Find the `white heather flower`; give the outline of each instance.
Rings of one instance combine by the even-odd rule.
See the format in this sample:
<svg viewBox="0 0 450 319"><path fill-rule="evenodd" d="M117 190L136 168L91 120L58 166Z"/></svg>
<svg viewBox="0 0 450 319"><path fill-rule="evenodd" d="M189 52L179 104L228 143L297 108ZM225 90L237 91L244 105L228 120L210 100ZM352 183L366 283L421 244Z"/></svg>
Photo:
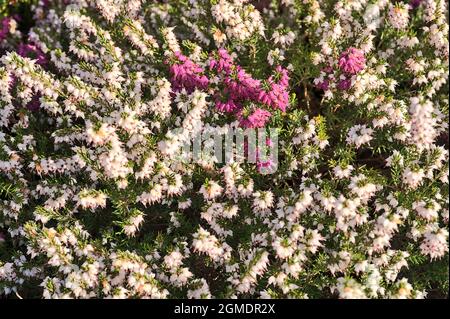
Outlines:
<svg viewBox="0 0 450 319"><path fill-rule="evenodd" d="M175 27L166 27L161 29L162 33L165 40L169 49L173 52L179 52L181 51L177 40L175 36L173 30L174 32Z"/></svg>
<svg viewBox="0 0 450 319"><path fill-rule="evenodd" d="M144 221L144 216L141 212L136 215L132 216L123 227L124 231L126 235L131 237L135 236L135 235L143 221Z"/></svg>
<svg viewBox="0 0 450 319"><path fill-rule="evenodd" d="M372 134L373 134L373 130L365 125L359 125L359 124L354 126L349 130L346 141L351 144L354 144L356 148L360 148L363 145L368 143L373 139Z"/></svg>
<svg viewBox="0 0 450 319"><path fill-rule="evenodd" d="M106 208L106 201L107 197L105 193L100 192L92 191L93 192L87 190L80 192L77 197L78 199L78 205L80 205L83 209L87 209L94 210L98 207Z"/></svg>
<svg viewBox="0 0 450 319"><path fill-rule="evenodd" d="M180 201L178 204L178 208L181 210L184 210L190 207L192 203L191 199L188 199L184 201Z"/></svg>
<svg viewBox="0 0 450 319"><path fill-rule="evenodd" d="M267 62L268 61L270 65L274 65L277 61L277 63L283 61L285 58L282 51L279 50L281 49L276 48L273 50L269 51L267 58Z"/></svg>
<svg viewBox="0 0 450 319"><path fill-rule="evenodd" d="M110 139L112 134L115 132L114 128L110 126L106 123L102 123L100 127L97 130L91 122L87 122L86 128L87 128L87 141L98 145L103 145Z"/></svg>
<svg viewBox="0 0 450 319"><path fill-rule="evenodd" d="M412 286L408 281L407 278L403 278L395 283L395 287L394 288L395 290L389 293L389 297L393 299L417 299L422 298L425 296L423 294L419 292L414 290Z"/></svg>
<svg viewBox="0 0 450 319"><path fill-rule="evenodd" d="M438 216L438 212L441 208L441 207L438 203L433 201L434 202L427 203L423 201L417 201L412 204L412 208L417 212L417 214L423 218L428 221L432 221L437 219L439 215Z"/></svg>
<svg viewBox="0 0 450 319"><path fill-rule="evenodd" d="M272 242L272 246L275 251L277 255L280 259L285 259L291 257L295 250L293 245L292 244L288 239L283 239L278 237Z"/></svg>
<svg viewBox="0 0 450 319"><path fill-rule="evenodd" d="M0 263L0 294L26 293L47 298L255 298L305 298L309 285L326 297L329 289L341 298L425 298L427 292L414 290L418 282L406 248L431 260L448 258L448 144L448 98L444 95L448 85L448 1L425 0L416 9L406 1L353 1L284 0L266 5L247 0L179 1L108 0L90 1L78 0L66 5L36 0L35 22L25 46L16 47L23 36L11 17L0 21L0 51L7 52L0 59L0 229L0 245L3 253ZM273 115L269 124L279 131L279 170L266 177L246 163L218 163L210 153L197 160L186 146L198 136L222 136L241 126L257 105ZM351 75L339 66L344 52L362 51L365 68ZM312 82L316 89L301 84L310 62L318 72ZM316 117L315 106L323 96L326 110ZM432 268L422 267L425 280L420 286L428 286ZM146 243L143 225L156 236L153 243ZM292 105L288 112L277 111L280 100ZM25 48L35 50L30 59L17 54ZM233 110L221 112L215 106L219 100ZM212 138L201 142L202 149L214 145ZM301 35L295 28L301 15ZM308 286L299 284L306 273Z"/></svg>
<svg viewBox="0 0 450 319"><path fill-rule="evenodd" d="M225 42L227 38L226 34L221 31L220 29L216 28L215 27L213 34L213 38L214 40L217 44L219 46L224 42Z"/></svg>
<svg viewBox="0 0 450 319"><path fill-rule="evenodd" d="M418 97L412 97L411 100L410 115L411 113L411 143L415 145L419 150L429 149L437 136L435 128L437 124L434 114L433 102L426 100L421 101L422 99Z"/></svg>
<svg viewBox="0 0 450 319"><path fill-rule="evenodd" d="M333 168L333 172L338 179L348 178L350 176L353 169L353 166L351 165L347 165L343 168L339 165Z"/></svg>
<svg viewBox="0 0 450 319"><path fill-rule="evenodd" d="M213 181L208 181L207 183L201 186L200 191L200 192L206 200L211 200L221 195L223 189L217 182Z"/></svg>
<svg viewBox="0 0 450 319"><path fill-rule="evenodd" d="M239 41L243 41L256 34L264 35L264 25L262 19L258 10L257 10L251 5L246 4L242 1L234 1L220 0L211 7L211 14L218 24L223 24L226 26L225 31L228 39L235 39Z"/></svg>
<svg viewBox="0 0 450 319"><path fill-rule="evenodd" d="M268 191L264 191L260 192L259 191L253 194L254 199L253 202L253 207L258 211L263 211L268 209L272 207L273 205L274 197L272 192Z"/></svg>
<svg viewBox="0 0 450 319"><path fill-rule="evenodd" d="M219 261L221 259L227 259L228 255L226 249L221 245L216 236L213 235L209 232L201 227L199 227L198 231L193 234L192 248L197 252L204 253L208 256L215 261Z"/></svg>
<svg viewBox="0 0 450 319"><path fill-rule="evenodd" d="M396 150L394 150L391 156L389 156L386 160L386 166L388 167L392 167L394 164L395 163L396 165L403 166L404 160L403 156Z"/></svg>
<svg viewBox="0 0 450 319"><path fill-rule="evenodd" d="M425 233L424 238L420 246L420 248L423 254L430 256L431 259L438 259L443 257L449 251L448 242L448 236L449 234L447 230L442 228L437 231L429 231Z"/></svg>
<svg viewBox="0 0 450 319"><path fill-rule="evenodd" d="M337 279L337 284L335 288L338 292L339 296L339 298L346 299L366 299L367 297L364 291L364 290L363 286L353 279L349 279L341 277Z"/></svg>
<svg viewBox="0 0 450 319"><path fill-rule="evenodd" d="M295 39L295 35L294 32L290 31L286 32L287 31L283 30L282 31L283 25L280 25L274 32L272 35L272 38L275 44L278 44L282 47L288 47L293 43Z"/></svg>
<svg viewBox="0 0 450 319"><path fill-rule="evenodd" d="M209 299L212 297L210 291L209 292L209 287L205 279L202 278L199 282L195 282L194 285L195 289L190 289L187 293L187 298L190 299Z"/></svg>
<svg viewBox="0 0 450 319"><path fill-rule="evenodd" d="M409 20L409 14L408 12L409 6L403 3L399 2L394 5L391 5L389 11L388 17L389 19L389 23L396 29L403 29L407 27Z"/></svg>
<svg viewBox="0 0 450 319"><path fill-rule="evenodd" d="M230 219L237 215L239 209L237 205L234 205L230 206L225 206L222 213L223 217Z"/></svg>
<svg viewBox="0 0 450 319"><path fill-rule="evenodd" d="M182 264L183 255L177 250L176 250L169 254L164 257L164 262L169 269L176 268L180 267Z"/></svg>
<svg viewBox="0 0 450 319"><path fill-rule="evenodd" d="M413 169L413 170L409 167L407 167L403 172L402 176L403 182L413 189L415 189L420 185L421 185L423 180L425 176L423 169Z"/></svg>

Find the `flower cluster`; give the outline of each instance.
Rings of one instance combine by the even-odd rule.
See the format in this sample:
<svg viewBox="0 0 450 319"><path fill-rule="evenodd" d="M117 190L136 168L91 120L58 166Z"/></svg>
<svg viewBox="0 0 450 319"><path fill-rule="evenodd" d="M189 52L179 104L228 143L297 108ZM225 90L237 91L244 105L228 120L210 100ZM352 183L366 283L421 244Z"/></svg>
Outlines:
<svg viewBox="0 0 450 319"><path fill-rule="evenodd" d="M232 58L225 49L219 49L217 53L210 59L209 64L210 70L214 71L214 80L222 87L214 94L217 110L228 113L235 113L242 127L247 128L260 128L265 126L272 114L270 111L279 110L285 112L289 104L289 96L288 92L289 84L289 78L287 70L279 66L275 68L275 75L272 75L265 81L256 80L250 75L240 66L235 64Z"/></svg>

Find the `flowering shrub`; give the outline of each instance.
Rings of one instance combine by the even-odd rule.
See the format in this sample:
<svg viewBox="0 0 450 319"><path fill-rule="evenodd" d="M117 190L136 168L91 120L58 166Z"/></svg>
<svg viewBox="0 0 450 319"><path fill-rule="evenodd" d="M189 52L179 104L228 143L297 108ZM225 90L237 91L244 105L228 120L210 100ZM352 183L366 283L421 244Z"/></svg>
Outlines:
<svg viewBox="0 0 450 319"><path fill-rule="evenodd" d="M151 1L135 0L61 1L40 1L34 6L36 22L24 39L11 31L11 18L1 18L0 39L4 41L0 67L0 291L7 296L57 298L416 298L442 296L448 288L448 78L449 47L446 0L389 1L385 0L284 0L253 4L245 0ZM277 136L265 139L266 145L278 145L278 163L271 175L260 170L276 163L264 161L258 147L256 162L237 160L223 163L206 155L191 161L181 161L178 155L187 141L201 133L225 132L239 128L275 131Z"/></svg>

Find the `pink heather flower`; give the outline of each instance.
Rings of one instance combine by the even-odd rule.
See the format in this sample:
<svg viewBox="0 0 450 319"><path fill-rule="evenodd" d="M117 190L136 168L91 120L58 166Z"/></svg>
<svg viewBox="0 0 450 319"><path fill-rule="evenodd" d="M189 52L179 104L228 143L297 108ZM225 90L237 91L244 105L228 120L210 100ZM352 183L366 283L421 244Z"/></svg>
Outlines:
<svg viewBox="0 0 450 319"><path fill-rule="evenodd" d="M342 71L349 74L356 74L364 69L366 60L363 51L352 47L343 52L340 57L338 64Z"/></svg>
<svg viewBox="0 0 450 319"><path fill-rule="evenodd" d="M275 75L271 77L267 80L268 84L265 90L262 88L261 81L254 78L239 66L234 64L232 58L225 49L219 49L217 54L213 55L209 62L209 68L218 72L218 75L221 76L222 80L225 85L224 92L229 95L227 102L216 102L217 108L222 111L232 112L239 108L240 102L246 101L260 102L274 109L279 109L285 111L289 103L289 93L288 95L289 80L288 71L280 66L275 69Z"/></svg>
<svg viewBox="0 0 450 319"><path fill-rule="evenodd" d="M19 47L17 52L20 56L29 58L33 60L36 60L36 63L42 66L46 65L47 63L47 59L42 51L36 45L32 44L28 44L20 43Z"/></svg>
<svg viewBox="0 0 450 319"><path fill-rule="evenodd" d="M254 79L241 68L237 65L235 74L231 76L225 78L224 82L226 85L230 94L233 99L247 99L254 100L257 98L260 88L260 81Z"/></svg>
<svg viewBox="0 0 450 319"><path fill-rule="evenodd" d="M242 68L234 63L232 58L225 49L219 49L216 54L212 55L209 61L209 69L216 72L220 82L224 85L223 89L216 93L215 99L217 109L222 112L235 113L239 121L241 126L248 128L263 127L272 113L263 109L257 109L247 117L243 116L242 107L243 102L257 102L262 103L274 109L279 109L285 111L289 104L289 95L288 91L289 85L289 80L288 71L280 66L275 69L275 74L268 79L264 88L260 80L255 79Z"/></svg>
<svg viewBox="0 0 450 319"><path fill-rule="evenodd" d="M271 159L265 160L261 160L260 150L257 144L256 147L256 161L257 171L261 174L264 169L274 167L274 163ZM250 156L249 151L249 147L248 140L244 140L244 151L246 155L246 157ZM271 139L267 137L266 140L266 146L271 147L273 146L273 143ZM268 156L268 154L269 150L265 147L265 151Z"/></svg>
<svg viewBox="0 0 450 319"><path fill-rule="evenodd" d="M0 42L4 40L9 32L10 32L10 25L11 19L10 17L6 17L0 20Z"/></svg>
<svg viewBox="0 0 450 319"><path fill-rule="evenodd" d="M289 85L289 77L288 70L280 66L277 66L275 70L276 72L276 76L279 80L278 81L279 84L287 88Z"/></svg>
<svg viewBox="0 0 450 319"><path fill-rule="evenodd" d="M258 100L263 103L275 109L279 109L285 112L287 107L289 104L289 95L288 91L289 81L288 71L280 66L278 66L275 71L276 71L275 78L279 80L274 82L274 78L272 75L268 80L269 86L268 90L261 90L258 96Z"/></svg>
<svg viewBox="0 0 450 319"><path fill-rule="evenodd" d="M242 111L238 113L239 123L240 121L240 126L246 128L260 128L264 127L266 123L269 119L271 117L271 113L263 109L259 108L258 108L254 110L252 114L245 118L242 114Z"/></svg>
<svg viewBox="0 0 450 319"><path fill-rule="evenodd" d="M235 65L232 58L225 49L218 49L216 56L213 56L209 62L209 69L217 71L218 75L222 77L222 80L226 87L226 92L228 92L232 100L254 100L256 99L260 89L260 81L252 78L246 71L239 66Z"/></svg>
<svg viewBox="0 0 450 319"><path fill-rule="evenodd" d="M216 101L216 107L219 111L224 112L231 113L241 108L241 106L237 103L234 100L230 99L224 102L223 102L218 99Z"/></svg>
<svg viewBox="0 0 450 319"><path fill-rule="evenodd" d="M233 60L232 58L225 49L219 49L218 52L218 60L214 59L210 59L209 67L211 70L215 69L219 72L225 71L224 72L229 75L231 71L233 66Z"/></svg>
<svg viewBox="0 0 450 319"><path fill-rule="evenodd" d="M193 91L197 88L202 89L206 89L208 85L209 81L207 77L203 73L204 69L190 60L185 56L179 52L175 52L174 54L177 61L170 66L170 72L172 76L171 81L174 87L174 90L180 90L184 88L189 92Z"/></svg>
<svg viewBox="0 0 450 319"><path fill-rule="evenodd" d="M269 91L265 91L263 90L259 93L258 100L263 103L275 109L279 109L285 113L287 107L289 103L289 96L287 91L285 87L275 83L271 83Z"/></svg>
<svg viewBox="0 0 450 319"><path fill-rule="evenodd" d="M345 91L349 89L350 89L351 85L351 79L347 78L347 79L340 80L337 86L339 90L341 90Z"/></svg>

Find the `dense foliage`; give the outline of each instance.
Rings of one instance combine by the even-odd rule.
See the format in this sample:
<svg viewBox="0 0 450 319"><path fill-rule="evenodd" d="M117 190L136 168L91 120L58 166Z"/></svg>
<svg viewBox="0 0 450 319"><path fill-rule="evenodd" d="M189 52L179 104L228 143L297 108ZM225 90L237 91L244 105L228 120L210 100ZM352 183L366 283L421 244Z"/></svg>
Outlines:
<svg viewBox="0 0 450 319"><path fill-rule="evenodd" d="M448 8L445 0L274 0L270 1L214 0L147 1L143 0L60 0L36 2L4 14L0 24L0 292L8 297L41 298L417 298L447 296L448 278L449 163L448 158ZM183 143L201 133L222 133L237 128L262 128L278 134L267 139L267 144L278 142L278 163L257 156L256 163L243 160L225 164L207 155L194 161L180 161L178 155ZM33 13L22 21L14 12ZM271 175L263 170L272 167Z"/></svg>

